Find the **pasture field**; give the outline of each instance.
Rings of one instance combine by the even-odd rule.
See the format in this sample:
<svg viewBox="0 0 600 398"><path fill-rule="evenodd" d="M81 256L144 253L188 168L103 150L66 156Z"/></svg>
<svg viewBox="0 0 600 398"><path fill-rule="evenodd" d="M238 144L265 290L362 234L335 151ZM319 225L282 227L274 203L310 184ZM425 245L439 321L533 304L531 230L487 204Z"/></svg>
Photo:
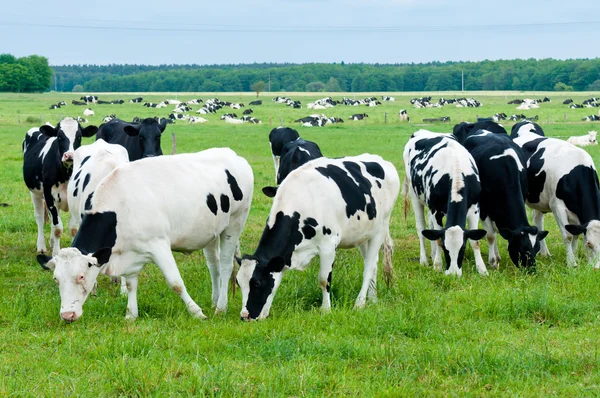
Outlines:
<svg viewBox="0 0 600 398"><path fill-rule="evenodd" d="M104 277L99 279L98 294L87 300L81 320L68 325L59 318L60 298L51 273L43 271L35 259L36 228L31 200L21 176L22 158L21 143L26 131L47 121L57 123L60 116L81 116L84 107L69 104L81 95L68 93L0 94L0 201L10 205L0 208L0 396L498 396L600 396L600 275L586 263L582 247L578 253L580 268L566 268L565 251L552 214L545 217L551 258L538 258L537 273L531 274L516 268L509 260L505 240L499 239L502 264L485 278L475 272L472 252L468 249L462 278L449 277L418 265L418 241L411 209L405 220L402 197L398 200L392 220L395 279L389 288L379 280L379 300L359 312L352 309L362 278L362 260L357 249L338 252L333 273L331 314L320 314L321 292L317 282L318 260L304 272L288 272L275 298L270 318L261 322L240 322L241 295L231 298L227 315L212 316L210 305L210 278L201 251L188 256L175 255L188 290L209 317L206 322L191 318L180 299L169 290L156 266L149 264L140 275L138 300L140 316L134 323L125 321L126 298ZM206 116L207 124L189 125L183 121L167 127L162 140L164 154L171 153L171 132L177 135L177 152L191 152L213 147L230 147L250 162L256 176L252 209L241 240L242 253L254 253L272 203L259 189L275 182L267 133L282 120L286 126L294 126L293 120L314 113L343 117L345 124L298 129L302 137L317 142L326 156L335 157L371 152L393 162L403 178L402 150L411 133L420 128L449 133L455 122L489 116L497 112L535 114L548 136L584 135L596 125L580 121L582 117L599 112L597 108L570 109L561 101L572 97L577 103L598 93L485 93L432 93L434 98L474 97L484 103L482 108L445 108L412 109L409 98L426 94L393 94L397 100L376 108L342 106L317 111L293 109L271 101L274 93L260 94L265 105L252 107L263 124L228 125L217 119L225 110ZM89 122L98 126L104 116L113 113L126 121L135 116L167 116L172 107L155 110L128 103L121 105L92 105L96 113ZM546 94L553 100L532 111L518 111L506 101L516 98L541 98ZM254 94L217 94L220 99L247 103L256 98ZM173 93L139 94L152 103L175 97ZM429 125L420 120L449 115L453 123ZM102 100L134 98L135 94L99 94ZM407 108L412 123L399 123L397 112ZM212 97L216 94L179 94L180 100ZM351 123L348 115L367 112L369 119ZM68 107L49 111L49 105L62 99L69 103ZM597 163L600 159L599 147L587 147ZM304 103L325 96L319 93L300 98ZM482 253L487 265L487 242L482 243ZM62 246L68 246L72 238L63 235Z"/></svg>

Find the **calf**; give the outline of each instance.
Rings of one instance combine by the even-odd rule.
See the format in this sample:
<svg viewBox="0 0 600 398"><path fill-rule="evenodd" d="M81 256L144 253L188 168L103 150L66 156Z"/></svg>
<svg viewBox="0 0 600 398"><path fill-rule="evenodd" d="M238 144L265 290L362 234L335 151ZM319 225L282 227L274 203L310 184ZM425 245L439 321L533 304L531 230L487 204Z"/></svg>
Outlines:
<svg viewBox="0 0 600 398"><path fill-rule="evenodd" d="M477 166L481 183L480 208L480 217L487 232L487 238L489 246L489 266L496 269L499 265L500 257L496 240L496 230L508 243L508 252L513 263L518 266L535 269L535 257L540 248L540 241L544 239L548 233L530 225L527 216L525 202L528 189L527 171L525 167L526 161L521 148L512 141L507 134L497 134L484 130L475 130L462 141L458 140L471 154Z"/></svg>
<svg viewBox="0 0 600 398"><path fill-rule="evenodd" d="M511 136L516 144L522 147L527 158L527 168L529 188L527 196L527 205L533 209L533 219L538 229L543 230L543 214L551 211L554 215L566 247L567 265L577 266L575 255L578 235L583 233L585 245L588 250L588 259L594 263L594 268L600 268L600 190L597 173L591 156L584 150L562 140L544 137L538 134L538 126L533 123L521 123L514 126ZM550 255L546 243L542 241L540 251L541 255Z"/></svg>
<svg viewBox="0 0 600 398"><path fill-rule="evenodd" d="M114 119L107 123L102 124L98 130L97 139L103 138L106 142L123 146L128 152L130 161L134 161L142 158L162 155L160 143L161 136L165 129L167 124L166 119L163 118L158 121L154 118L147 118L138 123L131 123L118 119Z"/></svg>
<svg viewBox="0 0 600 398"><path fill-rule="evenodd" d="M598 145L597 138L597 131L589 131L587 135L583 136L573 136L568 138L567 142L577 146L581 146Z"/></svg>
<svg viewBox="0 0 600 398"><path fill-rule="evenodd" d="M281 155L284 145L299 138L299 135L297 131L293 129L281 126L271 130L269 137L270 147L274 163L276 180L277 183L277 177L280 164L280 159Z"/></svg>
<svg viewBox="0 0 600 398"><path fill-rule="evenodd" d="M415 215L417 232L420 242L420 263L426 266L428 262L425 246L425 239L432 241L431 250L435 269L442 271L441 253L443 250L446 265L445 274L462 276L462 263L464 255L466 238L469 238L475 257L476 268L480 274L488 274L480 252L479 240L485 236L486 231L479 229L465 230L467 221L470 228L476 228L479 220L479 200L481 189L477 168L474 159L451 135L435 133L424 130L419 130L413 134L405 147L403 156L406 173L403 193L410 197ZM424 206L429 207L429 227L435 229L425 229ZM442 219L446 216L446 226L442 227Z"/></svg>
<svg viewBox="0 0 600 398"><path fill-rule="evenodd" d="M55 255L60 249L60 239L63 229L62 222L59 214L60 210L69 211L67 196L67 183L71 175L74 152L81 144L82 137L92 137L99 129L95 126L89 126L84 129L74 118L66 117L55 127L48 125L30 129L25 136L22 147L24 156L23 175L25 183L30 191L38 230L37 241L37 253L46 253L46 246L44 236L44 201L51 218L52 225L50 242Z"/></svg>
<svg viewBox="0 0 600 398"><path fill-rule="evenodd" d="M237 280L242 293L242 307L241 316L243 320L264 319L269 315L270 308L285 271L292 269L305 270L314 256L318 254L320 259L319 281L323 294L322 310L330 311L330 289L332 268L337 248L359 248L364 260L363 282L354 308L363 308L367 298L376 300L376 279L379 250L384 245L384 272L390 276L392 271L392 241L389 234L390 217L399 192L399 180L397 172L392 164L375 155L364 154L358 156L335 159L321 158L313 160L289 174L277 190L268 220L257 248L253 255L246 255L241 260Z"/></svg>
<svg viewBox="0 0 600 398"><path fill-rule="evenodd" d="M227 310L227 285L232 273L234 254L250 208L253 188L253 173L248 163L228 148L218 148L196 153L159 157L123 164L102 180L86 200L91 203L91 210L86 213L71 248L62 249L54 258L39 254L38 260L43 267L54 269L54 277L58 284L61 298L60 317L69 322L77 320L83 313L82 307L94 285L100 272L110 276L126 276L128 293L127 318L134 319L138 317L137 294L138 275L146 263L154 262L162 272L169 287L181 297L191 315L197 318L206 318L201 309L188 294L172 253L176 251L187 253L203 248L212 280L212 302L218 312Z"/></svg>

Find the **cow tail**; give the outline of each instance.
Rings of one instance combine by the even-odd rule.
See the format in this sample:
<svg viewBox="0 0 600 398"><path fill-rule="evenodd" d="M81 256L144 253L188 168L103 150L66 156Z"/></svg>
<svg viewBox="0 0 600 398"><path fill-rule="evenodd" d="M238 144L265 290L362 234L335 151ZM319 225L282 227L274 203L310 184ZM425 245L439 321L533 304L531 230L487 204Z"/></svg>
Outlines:
<svg viewBox="0 0 600 398"><path fill-rule="evenodd" d="M44 224L48 224L49 222L48 208L47 207L45 199L43 202L44 220Z"/></svg>
<svg viewBox="0 0 600 398"><path fill-rule="evenodd" d="M393 260L393 241L390 235L389 226L385 236L383 248L384 260L384 267L383 271L384 275L384 280L388 289L392 282L394 277Z"/></svg>
<svg viewBox="0 0 600 398"><path fill-rule="evenodd" d="M405 222L406 222L408 214L409 202L408 198L409 188L409 183L407 178L405 177L403 185L402 194L404 200L403 205L404 218Z"/></svg>
<svg viewBox="0 0 600 398"><path fill-rule="evenodd" d="M232 299L235 299L236 289L236 284L237 286L236 279L237 271L239 270L239 266L237 262L236 257L241 257L240 247L238 242L233 260L233 267L232 272L230 278L230 290L232 295Z"/></svg>

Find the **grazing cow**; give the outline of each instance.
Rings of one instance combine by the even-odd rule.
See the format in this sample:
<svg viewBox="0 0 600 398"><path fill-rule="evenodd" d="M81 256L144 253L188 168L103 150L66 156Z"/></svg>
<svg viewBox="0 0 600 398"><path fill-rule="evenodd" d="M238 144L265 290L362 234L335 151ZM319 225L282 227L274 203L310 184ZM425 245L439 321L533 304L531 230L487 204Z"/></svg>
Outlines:
<svg viewBox="0 0 600 398"><path fill-rule="evenodd" d="M154 118L147 118L138 123L132 123L123 121L119 119L114 119L100 126L97 135L97 139L103 138L106 142L113 144L118 144L124 147L128 151L130 161L138 160L142 158L162 155L160 144L161 135L164 131L166 127L166 119L162 118L160 122Z"/></svg>
<svg viewBox="0 0 600 398"><path fill-rule="evenodd" d="M134 98L129 101L131 103L140 103L144 100L143 99L142 97L136 97L138 98Z"/></svg>
<svg viewBox="0 0 600 398"><path fill-rule="evenodd" d="M298 138L298 139L285 143L281 152L280 165L276 177L277 184L280 185L283 181L290 173L311 160L319 158L323 156L319 147L316 143ZM263 193L269 197L274 197L277 190L277 187L263 187Z"/></svg>
<svg viewBox="0 0 600 398"><path fill-rule="evenodd" d="M82 137L92 137L99 129L95 126L89 126L84 129L74 118L66 117L55 127L48 125L30 129L25 136L22 147L24 156L23 175L25 183L29 189L34 207L34 213L38 229L37 244L37 253L46 253L46 246L44 238L44 201L51 218L52 225L50 242L55 255L60 249L60 240L63 230L62 222L59 214L60 210L68 211L67 190L67 183L71 175L74 152L81 144Z"/></svg>
<svg viewBox="0 0 600 398"><path fill-rule="evenodd" d="M256 105L254 106L262 105L262 100L255 100L257 101L253 101L248 104L250 105Z"/></svg>
<svg viewBox="0 0 600 398"><path fill-rule="evenodd" d="M578 235L584 233L584 242L588 252L588 260L594 263L594 268L600 268L600 190L597 174L592 157L584 150L562 140L544 137L540 128L533 123L521 123L514 125L511 136L516 144L522 147L527 158L527 168L529 188L527 196L527 205L533 209L533 219L538 229L542 230L544 221L543 214L551 211L554 215L566 247L567 265L577 266L575 256ZM541 241L540 255L550 255L546 243Z"/></svg>
<svg viewBox="0 0 600 398"><path fill-rule="evenodd" d="M404 109L403 109L399 111L398 116L400 120L400 121L404 121L408 122L410 121L410 117L408 115L406 110Z"/></svg>
<svg viewBox="0 0 600 398"><path fill-rule="evenodd" d="M597 131L589 131L587 135L581 136L573 136L568 138L567 142L577 146L581 146L598 145L597 138Z"/></svg>
<svg viewBox="0 0 600 398"><path fill-rule="evenodd" d="M277 177L280 164L280 159L283 148L286 143L299 139L299 135L297 131L293 129L281 126L271 129L269 136L270 147L274 163L276 180L277 183Z"/></svg>
<svg viewBox="0 0 600 398"><path fill-rule="evenodd" d="M510 258L515 265L535 269L535 257L540 248L540 241L544 239L548 233L530 225L527 216L525 201L528 189L528 183L525 157L520 147L513 142L506 133L497 134L484 130L472 130L460 143L469 151L476 163L481 184L480 207L480 217L487 232L487 239L489 247L489 266L496 269L501 261L496 240L496 230L508 243L508 250Z"/></svg>
<svg viewBox="0 0 600 398"><path fill-rule="evenodd" d="M359 120L363 120L363 119L368 117L369 116L365 113L361 114L355 114L351 116L350 115L350 120L356 121Z"/></svg>
<svg viewBox="0 0 600 398"><path fill-rule="evenodd" d="M200 117L191 117L188 119L188 123L196 124L201 123L206 123L208 120L204 118Z"/></svg>
<svg viewBox="0 0 600 398"><path fill-rule="evenodd" d="M392 164L375 155L365 154L359 156L334 159L320 158L303 165L288 176L279 187L275 196L268 220L257 248L253 255L247 255L242 258L237 278L242 294L242 307L241 316L243 320L265 319L269 314L270 308L285 271L292 269L305 270L313 257L318 254L320 258L319 281L323 294L322 310L330 311L330 289L332 268L337 248L348 248L359 247L364 260L363 283L355 303L355 308L363 308L367 299L376 300L376 280L379 250L384 245L384 273L391 277L392 269L392 242L389 232L390 217L399 192L399 178L396 170Z"/></svg>
<svg viewBox="0 0 600 398"><path fill-rule="evenodd" d="M444 252L446 275L462 275L462 263L464 255L466 239L468 238L474 253L477 271L481 274L488 274L481 255L478 239L485 237L486 231L479 229L466 230L467 220L470 228L477 228L479 220L479 199L481 187L475 162L469 153L452 135L435 133L424 130L419 130L413 134L405 147L403 156L406 172L403 193L410 197L415 215L417 232L420 242L420 264L428 266L425 244L425 239L432 241L431 245L434 268L442 272L442 262L441 253ZM429 208L429 229L425 229L424 206ZM442 227L442 219L446 216L446 225Z"/></svg>
<svg viewBox="0 0 600 398"><path fill-rule="evenodd" d="M86 116L92 116L96 113L91 109L87 108L83 111L83 115Z"/></svg>
<svg viewBox="0 0 600 398"><path fill-rule="evenodd" d="M54 258L38 255L38 262L43 266L54 270L54 277L59 286L61 301L60 317L69 322L77 320L82 314L84 304L100 272L110 276L126 276L128 293L127 318L134 319L138 317L137 294L138 275L146 263L154 262L162 272L170 289L180 296L192 316L202 319L206 318L201 309L188 294L172 253L176 251L187 253L203 248L212 280L212 301L217 313L227 310L227 286L233 270L233 257L250 208L253 188L253 174L250 165L229 148L215 148L196 153L159 157L123 164L102 180L88 199L91 203L91 210L86 213L71 248L62 249Z"/></svg>

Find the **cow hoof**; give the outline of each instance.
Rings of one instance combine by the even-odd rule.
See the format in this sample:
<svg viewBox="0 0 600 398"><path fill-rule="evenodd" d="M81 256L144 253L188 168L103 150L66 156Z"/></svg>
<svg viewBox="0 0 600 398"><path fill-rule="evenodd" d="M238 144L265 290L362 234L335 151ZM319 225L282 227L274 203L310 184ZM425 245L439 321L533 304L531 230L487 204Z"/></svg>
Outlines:
<svg viewBox="0 0 600 398"><path fill-rule="evenodd" d="M223 308L221 308L217 307L215 310L214 315L216 316L221 314L225 314L227 311L227 307Z"/></svg>
<svg viewBox="0 0 600 398"><path fill-rule="evenodd" d="M37 251L38 254L45 254L47 253L47 249L45 248L38 248Z"/></svg>
<svg viewBox="0 0 600 398"><path fill-rule="evenodd" d="M134 322L137 318L138 317L133 315L129 313L128 313L125 318L126 320L130 322Z"/></svg>
<svg viewBox="0 0 600 398"><path fill-rule="evenodd" d="M365 308L365 303L363 302L361 303L356 303L354 307L352 308L355 310L361 310Z"/></svg>

